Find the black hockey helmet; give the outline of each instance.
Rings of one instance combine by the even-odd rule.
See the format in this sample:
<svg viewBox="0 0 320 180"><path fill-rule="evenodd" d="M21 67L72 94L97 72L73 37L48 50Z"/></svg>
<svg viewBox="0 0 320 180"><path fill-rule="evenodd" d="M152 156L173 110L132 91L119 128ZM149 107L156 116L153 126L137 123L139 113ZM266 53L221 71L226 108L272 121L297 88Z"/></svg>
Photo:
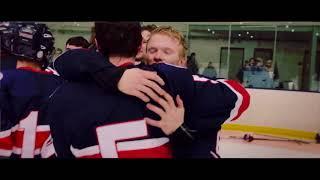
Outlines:
<svg viewBox="0 0 320 180"><path fill-rule="evenodd" d="M43 68L47 66L51 60L53 56L54 50L54 38L48 27L44 24L40 23L28 22L1 22L0 25L1 49L6 50L7 52L16 56L23 57L29 60L32 60L40 63Z"/></svg>

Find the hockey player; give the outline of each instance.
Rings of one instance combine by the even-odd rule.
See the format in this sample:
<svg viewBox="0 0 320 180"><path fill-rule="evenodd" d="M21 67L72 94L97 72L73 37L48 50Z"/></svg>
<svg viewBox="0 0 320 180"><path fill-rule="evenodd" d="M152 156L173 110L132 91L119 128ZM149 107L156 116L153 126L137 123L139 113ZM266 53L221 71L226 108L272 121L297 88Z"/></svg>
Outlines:
<svg viewBox="0 0 320 180"><path fill-rule="evenodd" d="M150 38L147 45L147 57L148 55L147 64L162 63L166 63L178 66L187 68L187 60L186 56L187 52L187 44L183 34L176 30L170 26L161 26L152 31ZM208 124L207 127L211 127L207 130L198 130L197 133L193 133L195 138L191 141L187 141L187 143L183 143L173 144L175 157L180 158L220 158L219 151L219 133L222 126L217 126L213 127ZM215 83L217 87L221 87L226 86L235 93L240 93L239 90L244 89L237 83L232 81L218 80L212 80L200 75L196 74L193 77L194 81L199 81L197 84L199 87L204 86L209 83ZM225 113L229 111L231 116L232 109L229 107L231 109L225 109L220 112L225 112L219 115L218 110L214 116L213 115L211 120L224 122L227 118L227 114L223 115ZM201 121L206 121L201 119L203 117L207 117L200 113L199 112L198 117L194 117L194 121L201 124ZM225 104L230 98L222 94L220 96L226 100ZM203 106L211 100L203 99L202 106ZM215 92L213 88L211 93L223 93L223 91L217 90ZM247 104L248 99L245 97L243 101ZM235 105L234 109L237 107Z"/></svg>
<svg viewBox="0 0 320 180"><path fill-rule="evenodd" d="M1 71L0 106L1 113L0 126L0 156L4 157L23 158L35 158L37 157L46 158L54 156L54 150L51 140L49 123L43 117L43 109L49 97L62 83L61 79L45 69L52 55L54 48L54 39L46 24L28 23L17 22L15 23L10 22L1 24L1 49L13 56L17 57L17 62L16 69L7 70Z"/></svg>

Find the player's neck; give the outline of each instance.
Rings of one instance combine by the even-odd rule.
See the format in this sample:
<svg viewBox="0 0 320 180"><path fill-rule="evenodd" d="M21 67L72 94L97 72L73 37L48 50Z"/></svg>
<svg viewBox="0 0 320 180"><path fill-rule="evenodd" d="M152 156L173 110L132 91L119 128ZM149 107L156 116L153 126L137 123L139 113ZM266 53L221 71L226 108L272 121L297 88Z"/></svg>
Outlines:
<svg viewBox="0 0 320 180"><path fill-rule="evenodd" d="M41 71L41 69L39 65L37 63L28 61L22 61L18 60L17 63L16 68L29 67L36 70Z"/></svg>
<svg viewBox="0 0 320 180"><path fill-rule="evenodd" d="M130 63L134 64L135 60L135 58L133 57L123 57L115 56L111 56L110 55L109 60L113 65L118 66L116 67L123 65L121 64Z"/></svg>

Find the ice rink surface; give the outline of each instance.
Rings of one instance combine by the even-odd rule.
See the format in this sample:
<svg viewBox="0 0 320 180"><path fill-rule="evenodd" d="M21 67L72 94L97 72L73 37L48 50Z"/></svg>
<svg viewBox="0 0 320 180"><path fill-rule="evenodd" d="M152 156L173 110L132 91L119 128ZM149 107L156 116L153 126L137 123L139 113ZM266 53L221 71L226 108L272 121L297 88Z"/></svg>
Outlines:
<svg viewBox="0 0 320 180"><path fill-rule="evenodd" d="M309 140L304 140L310 142L309 144L305 143L301 143L289 141L280 141L258 140L254 140L250 142L241 139L246 132L222 130L219 145L219 151L221 158L320 158L320 144L316 144L316 143ZM277 139L283 139L283 137L269 136L251 133L254 138ZM240 137L238 139L233 137Z"/></svg>

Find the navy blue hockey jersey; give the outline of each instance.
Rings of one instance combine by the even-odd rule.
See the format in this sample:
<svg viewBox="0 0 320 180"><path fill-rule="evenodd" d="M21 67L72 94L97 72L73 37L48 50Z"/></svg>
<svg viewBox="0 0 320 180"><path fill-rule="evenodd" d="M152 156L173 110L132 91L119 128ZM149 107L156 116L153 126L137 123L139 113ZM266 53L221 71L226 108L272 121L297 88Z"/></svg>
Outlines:
<svg viewBox="0 0 320 180"><path fill-rule="evenodd" d="M66 70L61 69L57 69L60 75L68 74L71 77L76 77L76 81L71 81L65 84L55 93L48 106L47 117L51 123L50 125L54 144L58 157L73 157L86 158L93 157L114 158L118 157L122 158L162 158L160 157L168 158L172 157L172 152L170 140L160 129L153 127L147 126L144 117L157 117L153 112L146 110L144 103L136 98L119 93L118 94L104 91L88 78L79 82L81 70L74 69L66 73ZM185 123L199 134L205 134L211 132L217 133L223 123L237 119L249 106L250 97L247 91L237 82L230 80L213 80L207 79L198 75L192 75L190 71L183 68L162 63L149 66L141 66L140 68L156 71L164 80L166 84L164 89L175 97L178 93L184 102L185 110ZM73 58L78 60L84 57L81 51L77 53L66 53L60 57L56 62L71 62ZM215 147L215 142L204 149L209 154L211 149ZM86 59L86 61L93 61L93 59ZM69 66L60 66L62 69Z"/></svg>
<svg viewBox="0 0 320 180"><path fill-rule="evenodd" d="M0 127L0 156L8 157L25 158L43 157L44 158L49 157L54 154L54 149L51 141L49 124L43 117L42 109L44 108L49 96L51 95L62 82L60 78L47 71L37 71L31 68L23 67L22 68L4 71L1 72L3 76L1 80L0 97L0 108L1 112Z"/></svg>
<svg viewBox="0 0 320 180"><path fill-rule="evenodd" d="M179 94L184 102L185 110L185 123L191 130L195 131L193 141L181 144L182 143L176 141L172 143L174 157L179 158L219 158L219 149L218 144L220 136L219 135L221 127L223 123L238 119L244 111L248 108L250 101L250 96L244 87L236 81L221 79L212 80L200 75L192 75L189 70L162 63L151 65L151 68L156 71L163 79L166 83L166 87L163 88L174 97Z"/></svg>
<svg viewBox="0 0 320 180"><path fill-rule="evenodd" d="M16 68L17 61L17 57L9 54L5 52L3 51L5 50L1 50L0 65L0 69L1 71L5 70L14 69Z"/></svg>

